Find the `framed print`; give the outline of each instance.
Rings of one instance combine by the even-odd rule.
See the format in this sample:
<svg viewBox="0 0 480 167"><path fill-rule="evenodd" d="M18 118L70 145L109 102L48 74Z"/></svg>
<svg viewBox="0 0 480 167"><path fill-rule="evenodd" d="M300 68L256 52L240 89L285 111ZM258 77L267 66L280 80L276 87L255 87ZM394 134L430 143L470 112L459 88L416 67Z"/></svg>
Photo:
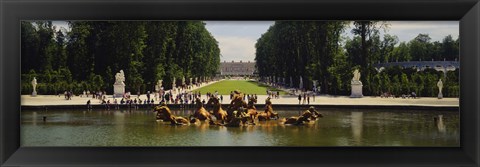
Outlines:
<svg viewBox="0 0 480 167"><path fill-rule="evenodd" d="M86 1L2 1L1 114L1 164L7 166L52 165L190 165L201 166L222 165L255 166L310 165L327 166L378 165L403 166L412 165L479 166L478 122L479 6L478 1L433 1L423 2L413 0L384 2L316 1L141 1Z"/></svg>

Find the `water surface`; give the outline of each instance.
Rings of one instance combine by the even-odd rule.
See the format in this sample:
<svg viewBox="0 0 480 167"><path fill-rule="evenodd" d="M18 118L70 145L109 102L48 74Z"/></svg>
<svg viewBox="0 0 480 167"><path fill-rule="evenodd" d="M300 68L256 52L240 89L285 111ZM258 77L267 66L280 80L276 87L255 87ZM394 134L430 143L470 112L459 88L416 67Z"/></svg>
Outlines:
<svg viewBox="0 0 480 167"><path fill-rule="evenodd" d="M126 109L116 110L78 110L22 110L21 115L21 146L28 146L441 146L456 147L460 146L459 114L455 111L426 111L343 109L322 109L318 111L325 116L313 124L300 126L283 125L281 121L273 120L262 122L257 121L257 125L238 127L208 126L208 124L173 126L166 122L159 122L155 120L155 113L148 109L130 110ZM304 109L274 109L283 117L298 116ZM172 109L175 115L186 116L191 115L192 109ZM47 119L44 123L43 119L44 115Z"/></svg>

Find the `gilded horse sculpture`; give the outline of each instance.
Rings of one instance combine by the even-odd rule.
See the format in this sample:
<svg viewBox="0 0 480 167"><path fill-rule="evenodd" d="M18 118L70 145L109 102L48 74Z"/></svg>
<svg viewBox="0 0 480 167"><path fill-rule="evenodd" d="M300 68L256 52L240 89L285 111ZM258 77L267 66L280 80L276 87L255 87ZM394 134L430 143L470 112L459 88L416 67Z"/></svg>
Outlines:
<svg viewBox="0 0 480 167"><path fill-rule="evenodd" d="M156 111L157 112L156 117L157 120L162 120L166 122L170 121L172 125L182 125L189 124L189 121L185 118L178 116L174 116L171 112L171 111L164 102L161 105L154 107L154 111Z"/></svg>
<svg viewBox="0 0 480 167"><path fill-rule="evenodd" d="M226 111L222 109L221 103L220 102L218 98L212 96L207 103L207 105L213 105L213 114L218 122L219 120L222 124L226 124L225 123L227 119L227 115L228 115Z"/></svg>
<svg viewBox="0 0 480 167"><path fill-rule="evenodd" d="M235 90L234 93L234 95L230 104L227 108L227 122L230 122L231 119L235 117L240 117L240 116L242 112L237 112L243 108L247 108L247 103L243 100L244 94L237 90Z"/></svg>
<svg viewBox="0 0 480 167"><path fill-rule="evenodd" d="M323 115L317 112L313 106L311 106L308 110L304 111L299 117L294 117L286 118L285 122L283 123L285 124L302 125L311 121L315 121L318 117L323 117Z"/></svg>
<svg viewBox="0 0 480 167"><path fill-rule="evenodd" d="M204 108L203 104L198 97L195 101L196 106L196 110L195 110L194 114L190 115L190 120L194 120L192 117L200 120L203 121L207 120L212 121L211 116L211 114Z"/></svg>
<svg viewBox="0 0 480 167"><path fill-rule="evenodd" d="M246 114L251 120L251 124L255 125L255 120L258 114L256 110L256 107L253 105L257 103L257 99L256 99L253 97L252 96L249 100L247 107Z"/></svg>
<svg viewBox="0 0 480 167"><path fill-rule="evenodd" d="M263 113L259 113L258 117L259 121L264 121L272 119L279 119L278 113L275 113L273 110L272 103L270 99L270 97L267 97L265 105L266 103L265 111Z"/></svg>

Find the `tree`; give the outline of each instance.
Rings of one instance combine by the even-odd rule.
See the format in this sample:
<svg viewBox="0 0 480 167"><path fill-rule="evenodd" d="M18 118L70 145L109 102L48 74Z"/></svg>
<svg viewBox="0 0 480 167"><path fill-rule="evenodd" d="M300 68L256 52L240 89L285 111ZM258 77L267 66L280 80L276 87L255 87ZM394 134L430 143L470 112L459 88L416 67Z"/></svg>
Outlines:
<svg viewBox="0 0 480 167"><path fill-rule="evenodd" d="M354 27L351 32L360 37L360 58L358 62L354 62L361 66L361 70L362 76L366 76L361 78L363 83L367 85L367 89L363 93L367 95L371 94L371 87L370 80L374 77L370 74L374 73L374 69L371 65L379 61L375 61L375 56L378 45L374 45L379 43L378 38L379 30L387 28L386 24L382 22L372 21L353 21Z"/></svg>
<svg viewBox="0 0 480 167"><path fill-rule="evenodd" d="M99 75L92 74L91 77L91 81L89 82L91 82L93 86L91 87L95 90L93 91L102 91L104 88L104 82L101 76Z"/></svg>
<svg viewBox="0 0 480 167"><path fill-rule="evenodd" d="M441 49L440 53L442 57L443 57L447 60L453 61L458 58L459 54L459 47L457 41L453 40L452 36L451 35L447 35L442 41Z"/></svg>
<svg viewBox="0 0 480 167"><path fill-rule="evenodd" d="M378 61L384 62L391 61L398 61L398 55L395 55L394 49L395 51L395 46L398 42L398 40L399 40L397 36L393 36L385 33L383 41L380 42L380 48L379 52L380 56ZM404 56L403 54L402 56Z"/></svg>
<svg viewBox="0 0 480 167"><path fill-rule="evenodd" d="M67 57L65 48L66 44L66 37L64 33L65 29L59 29L55 34L55 52L52 59L52 68L55 69L63 68L67 66L66 61L67 63Z"/></svg>
<svg viewBox="0 0 480 167"><path fill-rule="evenodd" d="M53 93L61 89L68 90L72 89L77 93L83 89L89 88L112 93L115 73L123 69L125 74L126 90L137 91L153 90L157 80L163 79L166 88L170 85L172 77L208 77L216 75L220 62L220 50L217 42L205 27L205 23L198 21L138 21L134 22L114 21L69 21L70 32L63 29L56 31L50 22L22 22L22 58L27 58L22 63L22 88L29 89L28 85L30 76L27 72L31 70L37 72L42 80L47 79L40 86L47 91L41 93ZM179 28L182 28L182 34L177 33Z"/></svg>
<svg viewBox="0 0 480 167"><path fill-rule="evenodd" d="M409 42L410 48L410 55L411 55L413 60L419 61L422 60L424 61L432 58L429 56L431 55L430 50L432 48L432 44L430 42L431 39L428 34L419 34L419 35Z"/></svg>
<svg viewBox="0 0 480 167"><path fill-rule="evenodd" d="M68 54L67 61L67 65L69 69L72 73L74 80L86 80L89 75L93 73L94 63L94 55L92 52L92 45L88 45L92 42L87 40L91 35L91 25L87 22L76 21L72 22L68 22L71 30L68 34L68 40L66 48L67 56Z"/></svg>
<svg viewBox="0 0 480 167"><path fill-rule="evenodd" d="M144 58L143 56L144 68L145 72L143 76L146 83L151 83L147 87L153 90L156 82L157 81L164 78L166 76L166 72L167 62L166 63L167 56L170 56L172 49L169 49L173 42L176 35L177 26L176 22L164 21L166 22L151 21L147 21L145 29L148 35L145 41L146 46L143 52Z"/></svg>
<svg viewBox="0 0 480 167"><path fill-rule="evenodd" d="M412 60L412 58L410 54L410 48L408 44L404 42L401 42L398 46L393 49L393 53L392 53L390 58L388 60L384 60L388 62L393 62L398 60L399 61L408 61Z"/></svg>
<svg viewBox="0 0 480 167"><path fill-rule="evenodd" d="M39 47L38 49L39 39L38 34L36 29L34 25L30 22L22 21L21 24L21 50L22 58L21 65L22 73L27 73L31 69L37 71L41 70L39 65L38 67L38 55Z"/></svg>
<svg viewBox="0 0 480 167"><path fill-rule="evenodd" d="M50 70L52 69L52 62L53 56L55 52L54 33L54 28L51 21L38 21L34 23L37 25L38 43L37 61L34 66L37 66L37 70L39 71Z"/></svg>
<svg viewBox="0 0 480 167"><path fill-rule="evenodd" d="M277 77L292 78L295 86L300 84L300 77L304 78L302 87L311 90L313 85L311 81L318 80L322 90L327 93L333 89L329 89L331 73L337 70L334 68L329 69L334 63L334 56L341 53L340 46L341 34L344 30L346 22L334 21L277 21L257 40L256 47L257 50L255 59L259 74L262 78L274 76Z"/></svg>

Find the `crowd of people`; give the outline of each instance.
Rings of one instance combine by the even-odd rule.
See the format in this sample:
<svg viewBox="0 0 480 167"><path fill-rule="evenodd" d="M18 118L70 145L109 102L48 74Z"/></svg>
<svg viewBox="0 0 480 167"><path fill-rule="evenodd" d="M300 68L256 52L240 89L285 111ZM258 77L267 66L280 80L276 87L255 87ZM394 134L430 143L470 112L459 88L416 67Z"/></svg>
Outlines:
<svg viewBox="0 0 480 167"><path fill-rule="evenodd" d="M280 91L272 91L267 89L266 94L267 92L268 97L276 99L279 99L280 97Z"/></svg>
<svg viewBox="0 0 480 167"><path fill-rule="evenodd" d="M401 96L392 94L393 93L387 92L383 92L385 93L382 93L380 97L383 98L390 98L388 97L396 98L400 98L400 97L404 99L409 98L411 98L416 99L417 97L416 92L406 93L408 94L402 94Z"/></svg>
<svg viewBox="0 0 480 167"><path fill-rule="evenodd" d="M106 91L95 91L91 92L88 90L84 90L82 94L76 94L80 97L92 97L92 99L97 99L101 101L105 98L106 98ZM65 90L64 92L64 96L65 100L72 100L72 96L73 97L76 95L71 90L69 91ZM60 97L60 94L57 95Z"/></svg>
<svg viewBox="0 0 480 167"><path fill-rule="evenodd" d="M311 96L314 103L315 101L315 94L313 93L302 93L298 95L299 106L301 104L305 105L305 104L309 105L310 103L310 98ZM303 102L302 100L303 98Z"/></svg>
<svg viewBox="0 0 480 167"><path fill-rule="evenodd" d="M72 100L72 99L73 94L72 91L66 91L65 90L64 95L65 100Z"/></svg>
<svg viewBox="0 0 480 167"><path fill-rule="evenodd" d="M141 93L137 91L137 96L135 97L131 95L131 92L125 92L122 96L121 100L118 101L116 98L108 99L106 91L96 91L91 92L88 90L79 95L81 97L90 97L90 96L94 99L98 99L100 104L101 104L107 109L113 108L117 109L121 106L125 106L137 109L141 107L150 106L154 105L157 101L160 105L163 101L167 104L184 104L184 106L189 106L186 104L194 104L194 100L196 97L200 98L202 93L198 92L193 92L188 90L195 88L192 85L184 85L168 91L161 90L153 93L149 91L146 92L146 99L141 99ZM65 99L70 100L73 95L70 91L65 91ZM88 99L87 104L87 108L89 109L93 108L91 107L92 101ZM203 83L196 83L195 86L199 87ZM223 101L223 97L221 94L220 97ZM212 95L209 92L208 95ZM218 92L215 94L218 95Z"/></svg>
<svg viewBox="0 0 480 167"><path fill-rule="evenodd" d="M125 93L119 101L115 98L108 99L106 95L106 91L96 91L90 92L89 90L83 91L83 94L80 94L80 97L91 97L99 100L100 104L104 105L106 109L114 108L118 108L123 105L132 108L139 108L145 106L150 106L155 104L164 102L167 104L180 104L180 107L191 107L195 103L195 99L198 98L202 99L202 93L199 91L190 91L194 87L182 86L171 90L164 91L163 89L157 92L151 92L149 91L145 94L146 98L142 99L140 92L138 92L136 97L132 96L130 92ZM310 101L315 102L315 92L307 92L296 90L293 92L298 101L298 105L310 105ZM416 92L413 92L399 96L394 95L388 92L386 92L381 94L381 98L417 98ZM219 98L221 104L224 102L224 97L217 91L213 92L205 92L205 98L203 98L202 103L206 103L206 99L213 97ZM280 91L276 91L267 89L266 92L268 98L276 99L280 99ZM253 98L258 99L257 94L245 94L242 100L247 100L253 97ZM64 95L66 100L71 100L73 95L72 91L65 91ZM234 93L232 90L230 93L230 100L232 100ZM91 101L88 99L87 105L91 108ZM194 86L201 86L199 82Z"/></svg>

